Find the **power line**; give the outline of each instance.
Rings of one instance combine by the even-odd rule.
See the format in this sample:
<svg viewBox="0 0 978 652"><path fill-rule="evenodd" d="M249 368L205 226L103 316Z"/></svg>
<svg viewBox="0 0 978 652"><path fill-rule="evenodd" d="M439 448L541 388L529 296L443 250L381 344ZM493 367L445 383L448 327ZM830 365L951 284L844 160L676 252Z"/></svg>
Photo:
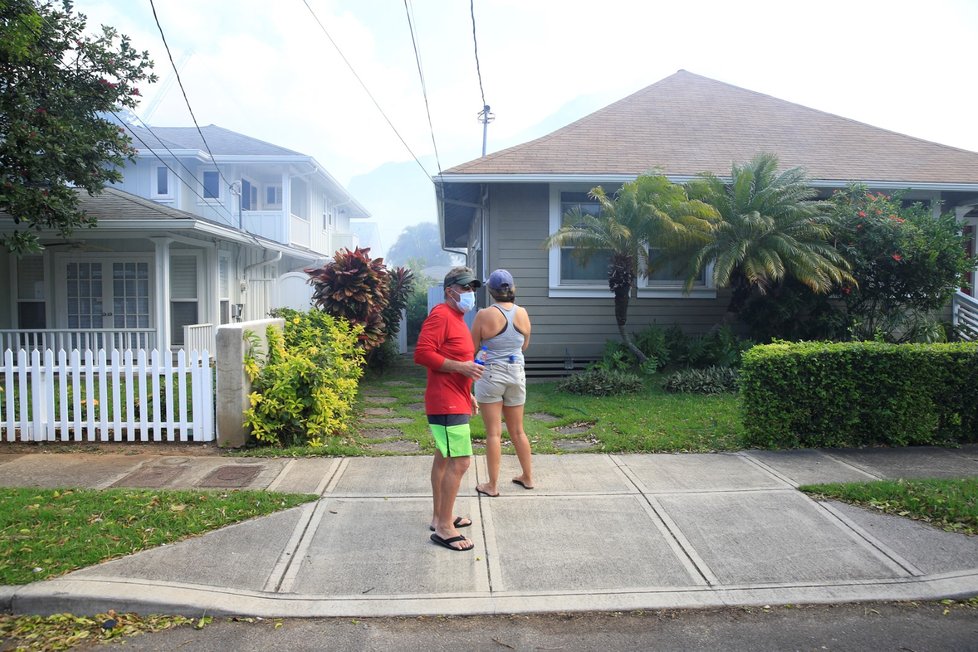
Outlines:
<svg viewBox="0 0 978 652"><path fill-rule="evenodd" d="M476 22L474 10L474 0L470 0L470 10L472 25L472 33L474 46L475 58L481 96L484 110L489 111L486 102L481 73L478 51L478 47L476 35Z"/></svg>
<svg viewBox="0 0 978 652"><path fill-rule="evenodd" d="M440 160L434 133L425 81L413 23L413 5L409 8L410 0L404 0L405 8L414 51L422 89L430 132L436 160L437 169L441 172Z"/></svg>
<svg viewBox="0 0 978 652"><path fill-rule="evenodd" d="M486 102L482 79L480 62L478 52L478 47L476 35L476 22L474 10L474 0L470 0L470 11L472 23L472 32L476 65L480 91L483 105L482 110L476 115L483 126L482 157L486 156L487 130L488 123L494 119L494 115L490 111L490 107Z"/></svg>
<svg viewBox="0 0 978 652"><path fill-rule="evenodd" d="M217 165L212 152L203 134L195 116L190 103L177 67L165 37L164 31L157 16L154 0L149 0L152 10L155 22L159 31L176 79L179 86L189 112L199 135L210 157L212 162L220 177L230 190L231 185L224 176L220 169Z"/></svg>
<svg viewBox="0 0 978 652"><path fill-rule="evenodd" d="M432 178L430 174L411 149L377 101L329 33L318 17L310 6L307 0L303 0L303 2L323 33L333 46L349 69L360 84L368 96L407 150L428 178Z"/></svg>

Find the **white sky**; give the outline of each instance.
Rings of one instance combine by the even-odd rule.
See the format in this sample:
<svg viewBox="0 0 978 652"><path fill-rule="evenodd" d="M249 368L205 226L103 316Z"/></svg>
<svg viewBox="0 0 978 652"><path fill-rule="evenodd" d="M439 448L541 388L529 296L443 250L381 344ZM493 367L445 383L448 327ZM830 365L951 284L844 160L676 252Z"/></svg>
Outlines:
<svg viewBox="0 0 978 652"><path fill-rule="evenodd" d="M488 129L488 152L536 138L674 73L679 69L920 138L978 152L978 84L974 83L978 48L978 3L973 0L686 0L680 2L657 0L475 0L476 33L485 99L496 116ZM302 0L155 0L156 9L175 61L191 54L179 71L199 125L216 124L315 157L343 185L386 164L402 162L403 182L429 189L430 204L398 215L387 214L388 198L356 195L379 223L388 247L406 223L436 219L430 182L327 39ZM308 0L309 5L413 152L431 174L438 172L403 0ZM469 0L410 0L441 168L446 168L481 156L482 128L476 116L483 105L476 71ZM131 37L135 48L150 50L160 82L143 90L145 100L137 113L153 126L193 126L178 85L171 84L149 117L145 115L172 70L153 19L149 0L76 0L75 5L95 25L108 23Z"/></svg>

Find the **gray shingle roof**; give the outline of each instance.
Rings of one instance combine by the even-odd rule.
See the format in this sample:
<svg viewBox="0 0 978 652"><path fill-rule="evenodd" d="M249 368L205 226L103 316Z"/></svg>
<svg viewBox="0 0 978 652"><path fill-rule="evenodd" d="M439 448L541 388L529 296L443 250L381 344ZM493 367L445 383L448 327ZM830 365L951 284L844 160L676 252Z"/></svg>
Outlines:
<svg viewBox="0 0 978 652"><path fill-rule="evenodd" d="M208 125L200 128L206 143L213 155L294 156L306 157L306 155L214 125ZM207 148L195 127L153 127L146 129L141 127L131 126L132 130L139 135L139 139L134 138L134 146L143 147L140 139L153 150L165 147L171 149L196 149L206 152Z"/></svg>
<svg viewBox="0 0 978 652"><path fill-rule="evenodd" d="M668 175L694 175L707 170L721 176L729 175L731 164L745 162L761 151L777 153L783 167L803 166L812 179L846 181L879 181L978 184L978 154L900 134L680 70L667 78L541 138L445 170L445 175L638 175L658 167Z"/></svg>

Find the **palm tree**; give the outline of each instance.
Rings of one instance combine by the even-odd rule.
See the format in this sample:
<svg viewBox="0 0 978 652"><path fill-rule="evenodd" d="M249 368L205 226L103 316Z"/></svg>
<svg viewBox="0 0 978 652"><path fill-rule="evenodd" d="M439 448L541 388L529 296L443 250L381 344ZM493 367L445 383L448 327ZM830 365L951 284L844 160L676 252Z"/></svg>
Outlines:
<svg viewBox="0 0 978 652"><path fill-rule="evenodd" d="M687 290L708 264L713 263L712 279L716 288L732 287L732 294L723 323L734 321L753 293L766 293L787 278L793 278L817 293L827 293L835 284L854 283L849 264L830 242L833 220L825 204L815 200L817 194L807 183L804 171L797 167L778 173L778 157L763 152L744 165L732 165L731 182L727 184L710 173L687 184L689 196L711 204L718 210L722 220L716 227L710 241L693 255L686 283Z"/></svg>
<svg viewBox="0 0 978 652"><path fill-rule="evenodd" d="M635 280L641 272L652 273L656 266L681 259L684 251L688 260L690 251L701 247L706 243L713 224L719 218L714 208L703 202L689 199L684 188L661 175L644 175L626 184L610 199L601 186L593 188L588 195L599 203L599 213L593 216L575 208L564 216L565 225L544 241L543 248L574 247L572 255L583 265L595 254L609 254L608 285L614 296L615 316L619 332L625 344L642 364L647 358L633 342L625 329L630 298L634 292ZM662 253L650 259L649 244L654 244Z"/></svg>

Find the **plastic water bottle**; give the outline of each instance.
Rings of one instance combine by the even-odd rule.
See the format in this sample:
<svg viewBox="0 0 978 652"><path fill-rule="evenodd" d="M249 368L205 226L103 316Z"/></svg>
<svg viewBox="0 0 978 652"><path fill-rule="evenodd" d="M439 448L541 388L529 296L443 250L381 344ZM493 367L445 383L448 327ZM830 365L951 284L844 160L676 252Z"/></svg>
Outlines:
<svg viewBox="0 0 978 652"><path fill-rule="evenodd" d="M515 355L512 354L509 356L509 360L508 360L510 364L514 364L515 362Z"/></svg>
<svg viewBox="0 0 978 652"><path fill-rule="evenodd" d="M475 358L474 363L481 365L485 365L488 354L488 350L487 346L482 346Z"/></svg>

